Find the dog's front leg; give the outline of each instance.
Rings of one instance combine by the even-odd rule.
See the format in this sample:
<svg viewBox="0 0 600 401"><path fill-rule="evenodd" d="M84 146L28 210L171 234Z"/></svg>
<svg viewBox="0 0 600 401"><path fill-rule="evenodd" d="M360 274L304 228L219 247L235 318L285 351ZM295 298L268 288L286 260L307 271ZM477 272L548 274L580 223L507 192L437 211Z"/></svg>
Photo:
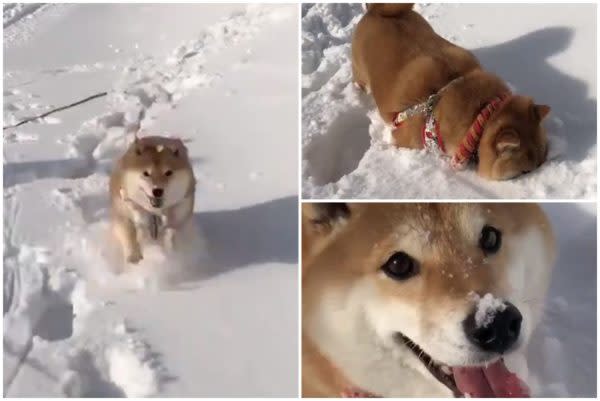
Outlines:
<svg viewBox="0 0 600 401"><path fill-rule="evenodd" d="M167 251L172 252L175 248L175 237L176 231L174 228L170 227L166 227L165 229L164 238L164 246Z"/></svg>
<svg viewBox="0 0 600 401"><path fill-rule="evenodd" d="M136 264L143 258L140 245L137 239L136 229L132 221L128 220L118 219L113 221L113 227L114 233L121 246L126 261L130 263Z"/></svg>
<svg viewBox="0 0 600 401"><path fill-rule="evenodd" d="M413 149L421 149L423 146L422 135L421 135L423 128L422 128L425 123L425 119L421 116L415 116L403 122L399 127L395 128L392 132L393 144L398 147Z"/></svg>
<svg viewBox="0 0 600 401"><path fill-rule="evenodd" d="M169 252L173 251L175 247L175 235L176 231L174 225L173 227L174 220L171 214L173 214L168 212L161 217L161 224L164 228L163 243L164 248Z"/></svg>

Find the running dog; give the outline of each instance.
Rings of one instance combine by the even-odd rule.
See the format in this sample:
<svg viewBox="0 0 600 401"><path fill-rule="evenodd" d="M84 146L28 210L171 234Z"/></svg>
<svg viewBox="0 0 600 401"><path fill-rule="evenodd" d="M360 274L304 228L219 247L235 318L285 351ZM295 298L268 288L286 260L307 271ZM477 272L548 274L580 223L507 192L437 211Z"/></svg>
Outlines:
<svg viewBox="0 0 600 401"><path fill-rule="evenodd" d="M143 258L142 245L150 241L160 241L168 251L173 250L178 241L177 234L192 218L194 206L195 178L185 145L178 139L156 136L139 138L137 137L117 163L110 177L109 187L111 206L111 218L112 232L119 243L126 261L135 264Z"/></svg>

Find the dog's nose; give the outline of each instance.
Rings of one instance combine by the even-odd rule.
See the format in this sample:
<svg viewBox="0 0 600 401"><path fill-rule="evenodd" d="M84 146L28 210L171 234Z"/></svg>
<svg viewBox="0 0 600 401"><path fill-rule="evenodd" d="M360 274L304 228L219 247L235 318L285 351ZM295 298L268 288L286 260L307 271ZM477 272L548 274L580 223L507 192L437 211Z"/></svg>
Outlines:
<svg viewBox="0 0 600 401"><path fill-rule="evenodd" d="M467 317L463 322L463 327L466 335L470 342L485 351L500 353L501 354L507 351L517 340L520 333L522 318L520 311L510 302L505 302L505 309L496 312L491 318L491 321L485 321L478 324L476 317L477 309Z"/></svg>
<svg viewBox="0 0 600 401"><path fill-rule="evenodd" d="M152 190L152 192L153 196L158 198L162 197L164 191L162 190L164 189L156 188Z"/></svg>

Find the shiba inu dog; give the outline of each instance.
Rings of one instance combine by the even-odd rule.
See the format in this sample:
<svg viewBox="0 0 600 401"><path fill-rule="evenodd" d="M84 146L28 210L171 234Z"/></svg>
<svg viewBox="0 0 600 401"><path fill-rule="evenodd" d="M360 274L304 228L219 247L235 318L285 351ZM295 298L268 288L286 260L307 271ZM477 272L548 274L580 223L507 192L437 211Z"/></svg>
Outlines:
<svg viewBox="0 0 600 401"><path fill-rule="evenodd" d="M528 396L527 384L505 366L504 360L523 351L541 316L555 255L554 237L550 224L542 210L536 204L382 203L335 204L305 203L302 208L302 359L302 385L303 397L380 396L385 397Z"/></svg>
<svg viewBox="0 0 600 401"><path fill-rule="evenodd" d="M194 206L195 179L185 146L181 140L177 139L155 136L139 138L137 137L117 163L110 177L111 222L113 234L120 244L126 261L132 263L138 263L142 258L142 243L152 240L162 240L166 250L172 250L176 245L178 232L192 217Z"/></svg>
<svg viewBox="0 0 600 401"><path fill-rule="evenodd" d="M413 4L368 4L366 13L356 27L352 42L352 59L353 79L359 87L370 92L384 121L394 127L392 135L395 146L419 149L427 148L450 158L452 166L458 169L463 168L471 161L476 161L478 174L488 179L505 180L527 173L539 167L547 159L548 143L546 133L541 123L551 110L549 106L535 104L531 98L511 93L506 83L496 76L484 70L472 53L449 42L435 33L427 21L412 9Z"/></svg>

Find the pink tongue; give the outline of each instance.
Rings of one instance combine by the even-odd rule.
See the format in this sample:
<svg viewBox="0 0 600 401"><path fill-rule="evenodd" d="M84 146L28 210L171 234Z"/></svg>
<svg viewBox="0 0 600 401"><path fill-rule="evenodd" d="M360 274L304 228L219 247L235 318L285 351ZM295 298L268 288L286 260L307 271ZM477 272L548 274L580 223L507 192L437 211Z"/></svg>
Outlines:
<svg viewBox="0 0 600 401"><path fill-rule="evenodd" d="M499 360L485 367L456 367L452 368L454 377L458 388L465 396L476 397L529 397L529 391L525 383L519 379L517 375L508 370L502 360Z"/></svg>

